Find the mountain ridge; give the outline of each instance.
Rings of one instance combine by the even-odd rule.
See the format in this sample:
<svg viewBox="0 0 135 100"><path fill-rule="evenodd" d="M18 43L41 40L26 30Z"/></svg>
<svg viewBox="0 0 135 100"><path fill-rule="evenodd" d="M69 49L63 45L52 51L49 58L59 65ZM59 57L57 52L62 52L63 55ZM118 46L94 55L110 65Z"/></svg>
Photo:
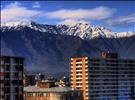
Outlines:
<svg viewBox="0 0 135 100"><path fill-rule="evenodd" d="M20 21L18 22L12 22L6 23L1 25L1 30L3 31L5 29L17 29L21 28L28 27L37 31L42 32L46 32L50 33L55 34L70 35L77 36L85 40L85 39L87 40L96 38L100 37L107 38L114 38L129 37L135 35L135 32L114 32L109 29L108 29L104 27L97 26L95 27L87 23L77 23L74 25L70 25L72 26L64 24L55 25L39 24L33 21Z"/></svg>

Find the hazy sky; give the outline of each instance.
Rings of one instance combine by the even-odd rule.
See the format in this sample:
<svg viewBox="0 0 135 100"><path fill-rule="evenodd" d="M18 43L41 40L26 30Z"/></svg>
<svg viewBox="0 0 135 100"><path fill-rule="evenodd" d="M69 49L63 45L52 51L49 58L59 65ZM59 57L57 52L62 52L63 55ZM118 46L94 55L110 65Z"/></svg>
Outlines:
<svg viewBox="0 0 135 100"><path fill-rule="evenodd" d="M22 20L31 20L35 21L39 23L54 24L62 24L60 23L73 24L79 22L90 23L91 25L98 26L104 26L114 31L135 31L135 1L37 1L39 2L33 1L20 1L22 2L16 1L3 1L1 5L1 20L2 22L6 22Z"/></svg>

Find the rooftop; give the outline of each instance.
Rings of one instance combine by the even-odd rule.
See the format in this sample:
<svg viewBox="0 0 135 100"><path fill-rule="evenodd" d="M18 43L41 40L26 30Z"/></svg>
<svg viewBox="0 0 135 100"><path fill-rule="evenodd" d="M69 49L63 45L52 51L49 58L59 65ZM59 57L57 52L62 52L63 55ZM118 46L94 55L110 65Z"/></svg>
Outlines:
<svg viewBox="0 0 135 100"><path fill-rule="evenodd" d="M58 87L46 88L42 88L35 86L27 86L29 87L24 87L24 92L56 92L60 93L74 91L79 91L74 89L73 89L69 87Z"/></svg>

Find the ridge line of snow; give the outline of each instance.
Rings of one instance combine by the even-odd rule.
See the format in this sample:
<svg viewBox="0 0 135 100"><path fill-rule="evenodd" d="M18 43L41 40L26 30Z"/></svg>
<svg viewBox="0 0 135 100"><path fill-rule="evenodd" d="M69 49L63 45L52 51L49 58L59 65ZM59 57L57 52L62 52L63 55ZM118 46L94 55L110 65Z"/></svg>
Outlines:
<svg viewBox="0 0 135 100"><path fill-rule="evenodd" d="M1 30L3 26L4 27L9 27L8 28L8 29L12 28L14 29L18 29L18 26L22 26L24 27L26 26L37 31L43 32L47 32L55 34L62 34L69 35L78 36L83 39L91 39L96 38L101 36L105 38L114 38L125 37L129 37L135 35L135 32L113 32L110 30L104 27L97 26L95 27L89 24L85 23L80 23L80 22L70 26L71 25L59 24L61 25L53 25L39 24L35 22L27 20L22 20L24 21L18 21L14 22L2 23L1 25ZM55 28L53 27L55 26ZM4 29L6 28L3 28Z"/></svg>

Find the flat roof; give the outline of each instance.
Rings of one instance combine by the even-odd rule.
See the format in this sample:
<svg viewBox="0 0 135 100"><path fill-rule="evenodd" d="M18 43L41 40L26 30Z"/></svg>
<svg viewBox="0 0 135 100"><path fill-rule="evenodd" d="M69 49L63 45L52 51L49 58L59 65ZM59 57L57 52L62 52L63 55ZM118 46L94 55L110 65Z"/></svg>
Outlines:
<svg viewBox="0 0 135 100"><path fill-rule="evenodd" d="M135 59L127 58L108 58L96 57L82 56L83 57L79 56L77 57L76 55L76 57L72 57L69 59L75 59L73 58L78 59L80 59L86 57L90 60L108 60L112 61L110 60L119 61L124 61L131 62L129 61L134 62L135 62Z"/></svg>
<svg viewBox="0 0 135 100"><path fill-rule="evenodd" d="M73 89L69 87L58 87L46 88L42 88L35 86L26 86L28 87L24 87L24 92L48 92L55 93L53 92L57 93L61 93L73 91L81 91L77 89Z"/></svg>

